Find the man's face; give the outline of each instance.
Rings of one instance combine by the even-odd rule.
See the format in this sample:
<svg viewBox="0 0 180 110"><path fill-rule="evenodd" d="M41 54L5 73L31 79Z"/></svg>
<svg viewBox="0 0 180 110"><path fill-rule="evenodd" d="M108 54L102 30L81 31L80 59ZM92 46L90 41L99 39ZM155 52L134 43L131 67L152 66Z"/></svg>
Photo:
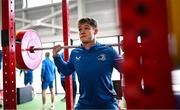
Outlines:
<svg viewBox="0 0 180 110"><path fill-rule="evenodd" d="M81 24L78 26L79 30L80 39L82 42L83 43L87 43L91 42L95 40L95 34L97 33L97 29L92 27L93 26L88 25L90 24L84 23L86 24Z"/></svg>

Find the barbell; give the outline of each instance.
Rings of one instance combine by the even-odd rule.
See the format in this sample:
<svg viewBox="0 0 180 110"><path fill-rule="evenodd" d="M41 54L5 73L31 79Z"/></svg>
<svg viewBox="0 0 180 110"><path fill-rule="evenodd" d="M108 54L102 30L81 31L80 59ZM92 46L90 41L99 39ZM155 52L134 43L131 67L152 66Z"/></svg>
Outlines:
<svg viewBox="0 0 180 110"><path fill-rule="evenodd" d="M30 69L33 70L37 68L40 64L42 59L42 55L43 51L41 50L46 50L53 49L53 47L42 47L42 44L38 34L35 30L23 30L25 31L21 31L16 34L16 66L18 69L22 69L26 70ZM62 46L62 48L77 48L80 46L73 45L71 46ZM118 42L117 44L106 44L104 45L111 46L119 46Z"/></svg>

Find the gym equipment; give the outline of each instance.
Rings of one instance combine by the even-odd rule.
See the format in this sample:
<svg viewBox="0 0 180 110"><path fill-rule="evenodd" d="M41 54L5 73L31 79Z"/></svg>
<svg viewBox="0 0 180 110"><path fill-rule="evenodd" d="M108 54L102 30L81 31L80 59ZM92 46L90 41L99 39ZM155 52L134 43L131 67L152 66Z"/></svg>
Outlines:
<svg viewBox="0 0 180 110"><path fill-rule="evenodd" d="M29 70L27 69L32 69L32 70L38 67L41 62L42 58L42 50L46 50L53 49L53 47L45 47L47 48L42 47L41 41L39 37L39 36L36 31L32 30L25 30L17 33L16 38L16 67L20 69ZM78 48L79 46L79 45L77 46L62 46L62 48ZM106 44L104 45L111 46L119 46L119 44Z"/></svg>
<svg viewBox="0 0 180 110"><path fill-rule="evenodd" d="M16 39L16 64L17 68L22 69L34 69L38 67L41 61L42 57L42 51L39 51L32 53L29 51L22 51L24 50L33 45L33 46L38 47L42 47L42 45L37 33L36 32L32 30L27 30L29 31L22 31L17 34Z"/></svg>
<svg viewBox="0 0 180 110"><path fill-rule="evenodd" d="M123 43L124 57L124 61L122 67L125 85L123 92L126 98L127 105L127 109L175 109L175 97L173 96L171 76L172 62L169 53L168 40L168 36L169 32L168 30L167 1L161 0L120 0L119 5L119 10L120 20L122 28L122 35L124 36ZM137 42L138 37L141 37L141 42ZM141 46L137 45L141 44Z"/></svg>
<svg viewBox="0 0 180 110"><path fill-rule="evenodd" d="M16 69L15 64L16 66L15 49L15 10L14 8L15 0L1 0L0 3L0 4L2 7L1 11L3 16L2 16L1 41L3 64L3 71L2 69L3 77L3 109L6 110L15 110L17 109L16 102L16 73Z"/></svg>
<svg viewBox="0 0 180 110"><path fill-rule="evenodd" d="M29 52L34 53L34 51L42 50L46 50L53 49L53 47L49 47L43 48L45 47L38 48L34 48L34 46L30 46L30 48L29 49L25 49L25 51L31 51ZM63 48L77 48L81 46L79 46L60 46ZM120 44L105 44L108 46L118 46Z"/></svg>
<svg viewBox="0 0 180 110"><path fill-rule="evenodd" d="M22 104L27 102L32 101L33 97L32 96L32 87L30 86L27 86L23 87L17 88L17 104Z"/></svg>

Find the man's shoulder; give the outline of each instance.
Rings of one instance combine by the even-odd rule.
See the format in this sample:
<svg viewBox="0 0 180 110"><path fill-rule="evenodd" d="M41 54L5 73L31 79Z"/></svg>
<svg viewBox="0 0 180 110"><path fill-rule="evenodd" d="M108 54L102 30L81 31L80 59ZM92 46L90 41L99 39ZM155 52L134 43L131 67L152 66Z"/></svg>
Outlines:
<svg viewBox="0 0 180 110"><path fill-rule="evenodd" d="M109 46L105 44L100 44L97 46L97 50L98 49L109 51L112 51L113 49L113 47L111 46Z"/></svg>
<svg viewBox="0 0 180 110"><path fill-rule="evenodd" d="M71 52L72 55L77 54L85 50L83 49L78 47L78 48L73 49Z"/></svg>
<svg viewBox="0 0 180 110"><path fill-rule="evenodd" d="M43 60L42 63L54 62L50 59L47 59L47 58Z"/></svg>

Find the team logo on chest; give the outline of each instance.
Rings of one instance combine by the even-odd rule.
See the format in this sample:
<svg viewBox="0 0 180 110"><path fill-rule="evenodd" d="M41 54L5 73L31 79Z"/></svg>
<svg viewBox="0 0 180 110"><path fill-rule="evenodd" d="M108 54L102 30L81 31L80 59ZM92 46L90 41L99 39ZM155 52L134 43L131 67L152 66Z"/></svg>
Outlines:
<svg viewBox="0 0 180 110"><path fill-rule="evenodd" d="M76 61L80 61L81 57L82 56L76 56L75 59L76 57Z"/></svg>
<svg viewBox="0 0 180 110"><path fill-rule="evenodd" d="M98 56L98 60L103 61L107 60L106 59L106 54L101 54Z"/></svg>

